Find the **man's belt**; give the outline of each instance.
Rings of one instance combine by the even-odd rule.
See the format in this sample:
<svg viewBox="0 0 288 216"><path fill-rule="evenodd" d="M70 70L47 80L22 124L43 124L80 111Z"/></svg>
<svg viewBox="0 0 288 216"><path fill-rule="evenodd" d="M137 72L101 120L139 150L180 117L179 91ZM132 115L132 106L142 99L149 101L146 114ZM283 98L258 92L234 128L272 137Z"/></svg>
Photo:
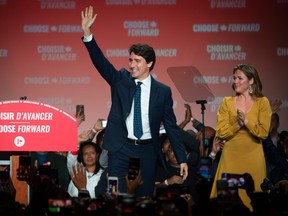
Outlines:
<svg viewBox="0 0 288 216"><path fill-rule="evenodd" d="M152 139L148 139L142 140L138 139L140 140L130 139L128 137L126 141L129 143L131 143L137 145L142 145L149 144L153 142Z"/></svg>

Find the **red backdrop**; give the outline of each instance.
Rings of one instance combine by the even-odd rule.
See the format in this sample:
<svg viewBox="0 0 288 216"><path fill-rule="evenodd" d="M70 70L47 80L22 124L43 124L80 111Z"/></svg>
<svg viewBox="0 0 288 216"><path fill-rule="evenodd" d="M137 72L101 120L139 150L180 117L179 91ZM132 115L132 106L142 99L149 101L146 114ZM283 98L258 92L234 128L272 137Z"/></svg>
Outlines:
<svg viewBox="0 0 288 216"><path fill-rule="evenodd" d="M288 66L288 2L283 0L274 0L268 1L255 0L112 0L0 0L0 25L1 29L0 42L0 83L0 101L16 100L25 95L29 100L43 102L60 108L74 115L76 104L85 104L86 120L79 129L91 128L97 118L106 118L110 107L110 94L109 87L93 67L86 50L81 41L81 12L86 6L93 5L95 11L98 15L92 30L105 55L113 62L116 68L128 67L127 49L133 43L147 43L153 46L157 53L157 60L153 73L156 78L172 88L175 112L179 123L184 119L184 103L188 103L192 106L193 117L202 120L201 106L194 101L206 99L202 91L197 90L199 85L204 83L215 99L208 98L208 103L205 107L205 124L214 127L216 122L216 112L223 97L232 94L231 83L232 70L235 65L241 63L251 63L257 68L264 87L264 93L270 100L281 99L282 103L280 114L280 130L288 129L287 112L287 82L285 77ZM186 77L185 85L176 86L176 80L172 80L167 71L171 67L180 67L172 73L177 73L177 77ZM198 71L198 75L187 73L182 67L194 68ZM187 101L181 92L191 92L191 98Z"/></svg>

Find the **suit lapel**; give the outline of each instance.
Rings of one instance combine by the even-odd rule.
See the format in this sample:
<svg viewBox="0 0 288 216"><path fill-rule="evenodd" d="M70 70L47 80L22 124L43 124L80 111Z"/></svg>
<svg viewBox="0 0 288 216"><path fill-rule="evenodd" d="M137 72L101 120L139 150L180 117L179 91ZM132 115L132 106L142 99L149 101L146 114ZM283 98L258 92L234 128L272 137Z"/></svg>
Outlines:
<svg viewBox="0 0 288 216"><path fill-rule="evenodd" d="M133 100L136 87L136 85L134 80L131 76L131 82L129 84L129 109L128 107L129 112L130 112L132 105Z"/></svg>

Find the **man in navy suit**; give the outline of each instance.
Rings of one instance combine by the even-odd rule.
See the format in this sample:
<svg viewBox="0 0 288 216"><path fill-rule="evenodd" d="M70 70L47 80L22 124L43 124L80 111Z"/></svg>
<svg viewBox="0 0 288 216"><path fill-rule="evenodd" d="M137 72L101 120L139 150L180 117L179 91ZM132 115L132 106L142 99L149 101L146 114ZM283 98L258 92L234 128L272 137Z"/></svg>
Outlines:
<svg viewBox="0 0 288 216"><path fill-rule="evenodd" d="M150 74L154 66L156 58L153 48L145 44L135 44L130 47L129 52L129 71L125 69L116 70L104 55L98 46L90 30L97 16L93 14L93 7L89 6L81 13L82 17L82 28L85 36L82 39L89 53L91 59L95 67L100 74L106 81L110 85L111 91L112 106L109 114L104 139L103 148L108 150L108 176L117 176L119 180L119 193L126 193L126 186L125 177L128 171L128 162L130 157L140 157L140 169L143 182L136 191L136 196L152 196L155 182L155 176L157 161L159 157L163 162L160 143L159 132L161 121L163 123L180 167L180 173L185 181L188 175L188 169L186 159L185 149L183 145L180 141L180 133L173 110L173 103L171 89L167 86L155 80ZM141 105L143 134L139 139L133 134L134 103L134 94L138 80L142 82L141 89Z"/></svg>

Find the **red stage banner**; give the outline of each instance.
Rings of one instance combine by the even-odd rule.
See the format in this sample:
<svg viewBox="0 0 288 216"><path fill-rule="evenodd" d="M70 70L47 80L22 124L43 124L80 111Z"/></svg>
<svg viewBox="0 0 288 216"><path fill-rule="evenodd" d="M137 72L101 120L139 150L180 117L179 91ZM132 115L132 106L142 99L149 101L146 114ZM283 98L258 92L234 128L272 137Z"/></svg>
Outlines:
<svg viewBox="0 0 288 216"><path fill-rule="evenodd" d="M78 133L77 126L77 121L75 117L60 109L44 103L24 100L17 100L13 101L8 101L0 102L0 151L77 151L77 137Z"/></svg>

